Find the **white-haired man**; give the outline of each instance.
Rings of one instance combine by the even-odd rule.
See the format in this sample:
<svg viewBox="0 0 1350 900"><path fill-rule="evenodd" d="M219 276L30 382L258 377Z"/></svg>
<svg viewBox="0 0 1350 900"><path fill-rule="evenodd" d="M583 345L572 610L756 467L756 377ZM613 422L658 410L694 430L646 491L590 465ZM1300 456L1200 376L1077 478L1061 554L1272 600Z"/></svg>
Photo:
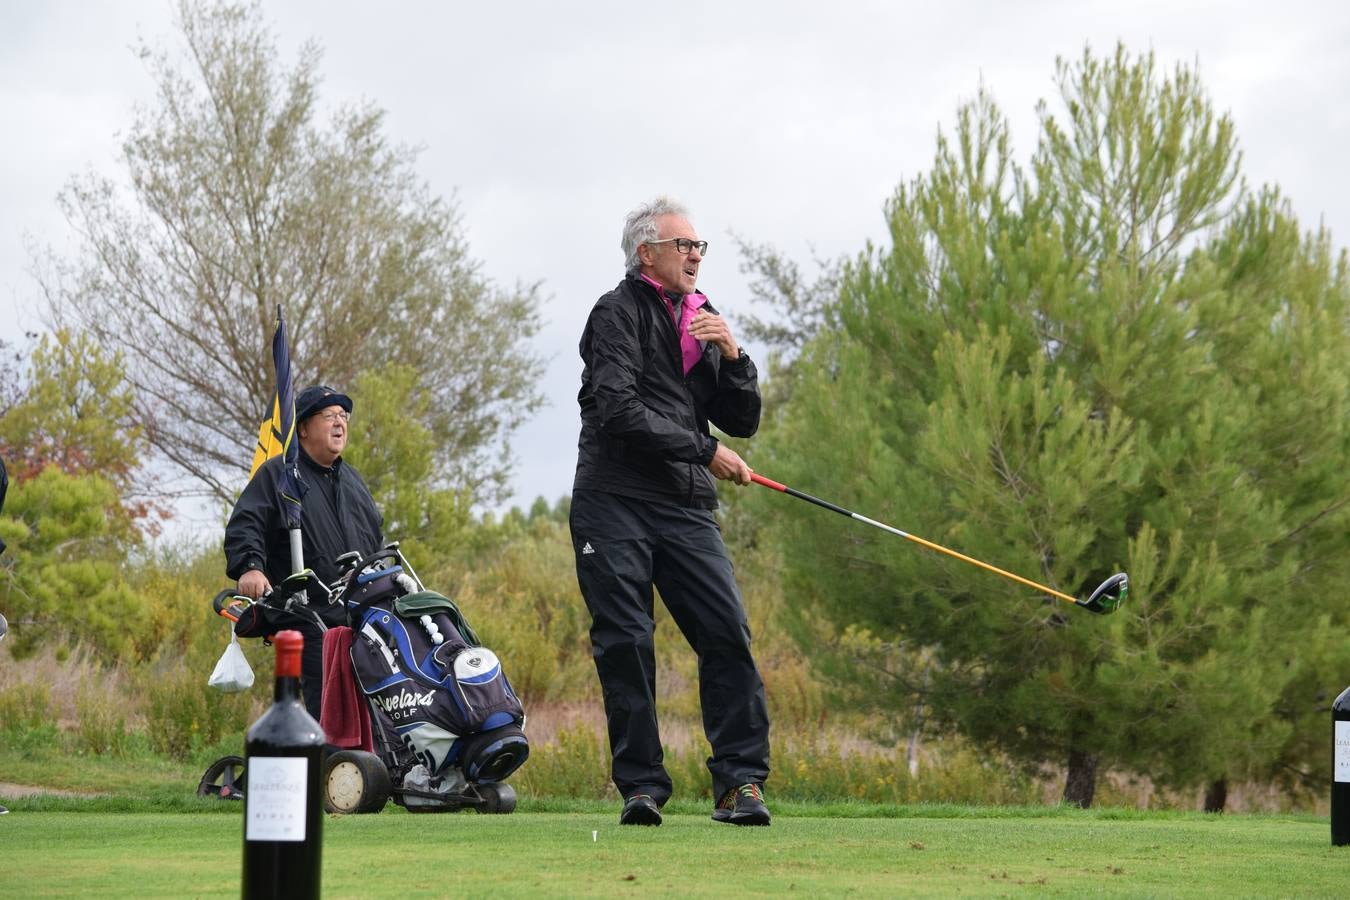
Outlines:
<svg viewBox="0 0 1350 900"><path fill-rule="evenodd" d="M627 272L619 285L596 301L578 347L584 364L579 397L582 423L570 515L579 585L592 618L591 640L606 713L612 756L612 778L624 801L621 824L658 825L672 786L663 758L655 707L654 586L697 656L704 731L713 751L707 762L713 783L716 821L744 825L769 825L762 789L769 770L769 725L762 681L752 656L746 615L714 513L717 503L714 478L748 485L752 470L738 454L710 435L709 421L730 436L749 437L758 428L761 404L755 365L739 346L727 322L695 287L706 246L690 223L685 208L664 196L629 213L622 236Z"/></svg>

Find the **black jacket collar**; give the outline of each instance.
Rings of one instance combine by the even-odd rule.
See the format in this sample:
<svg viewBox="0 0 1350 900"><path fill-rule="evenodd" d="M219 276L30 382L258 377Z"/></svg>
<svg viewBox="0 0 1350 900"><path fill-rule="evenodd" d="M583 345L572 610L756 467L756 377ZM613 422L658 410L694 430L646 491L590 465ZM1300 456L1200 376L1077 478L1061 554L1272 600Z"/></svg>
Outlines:
<svg viewBox="0 0 1350 900"><path fill-rule="evenodd" d="M325 466L319 463L307 454L301 446L299 449L299 458L304 465L309 469L317 473L322 474L336 475L338 473L342 463L342 458L339 456L334 462L332 466Z"/></svg>

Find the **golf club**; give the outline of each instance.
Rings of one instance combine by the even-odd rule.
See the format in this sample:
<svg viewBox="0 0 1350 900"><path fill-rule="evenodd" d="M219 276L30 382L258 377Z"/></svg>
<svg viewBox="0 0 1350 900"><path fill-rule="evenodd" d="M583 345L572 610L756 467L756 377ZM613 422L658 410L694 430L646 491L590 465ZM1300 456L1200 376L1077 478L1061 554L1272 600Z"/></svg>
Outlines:
<svg viewBox="0 0 1350 900"><path fill-rule="evenodd" d="M1126 600L1128 593L1128 576L1124 573L1117 573L1102 583L1085 599L1078 599L1027 579L885 524L866 517L757 474L751 473L751 480L758 484L803 500L899 536L925 547L979 567L1094 613L1104 615L1116 611Z"/></svg>

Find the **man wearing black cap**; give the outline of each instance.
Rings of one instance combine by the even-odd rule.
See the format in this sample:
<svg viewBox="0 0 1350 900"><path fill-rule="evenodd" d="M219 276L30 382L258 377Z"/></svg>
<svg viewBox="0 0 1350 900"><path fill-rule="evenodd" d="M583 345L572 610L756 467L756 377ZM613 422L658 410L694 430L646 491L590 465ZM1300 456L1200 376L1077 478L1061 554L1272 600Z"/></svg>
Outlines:
<svg viewBox="0 0 1350 900"><path fill-rule="evenodd" d="M383 518L360 474L340 459L349 435L348 426L353 404L349 397L326 386L311 386L302 391L296 399L296 431L299 441L299 471L304 490L301 523L303 562L325 584L331 584L340 575L335 559L353 549L364 556L381 549ZM227 576L238 581L238 593L256 599L294 571L286 522L277 487L284 460L276 455L261 465L237 501L226 528L224 544ZM305 637L302 659L302 685L308 710L318 720L322 685L322 636L317 626L309 622L276 623L277 627L296 627ZM318 609L329 625L346 624L343 610L336 604Z"/></svg>

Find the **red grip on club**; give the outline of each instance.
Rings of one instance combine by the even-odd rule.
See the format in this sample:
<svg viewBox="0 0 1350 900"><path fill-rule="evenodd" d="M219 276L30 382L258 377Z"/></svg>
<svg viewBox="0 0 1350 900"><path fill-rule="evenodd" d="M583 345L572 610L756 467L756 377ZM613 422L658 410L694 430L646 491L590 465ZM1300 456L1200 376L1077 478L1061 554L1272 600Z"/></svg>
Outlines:
<svg viewBox="0 0 1350 900"><path fill-rule="evenodd" d="M752 481L775 490L782 492L787 490L786 485L777 482L755 473L750 476Z"/></svg>

